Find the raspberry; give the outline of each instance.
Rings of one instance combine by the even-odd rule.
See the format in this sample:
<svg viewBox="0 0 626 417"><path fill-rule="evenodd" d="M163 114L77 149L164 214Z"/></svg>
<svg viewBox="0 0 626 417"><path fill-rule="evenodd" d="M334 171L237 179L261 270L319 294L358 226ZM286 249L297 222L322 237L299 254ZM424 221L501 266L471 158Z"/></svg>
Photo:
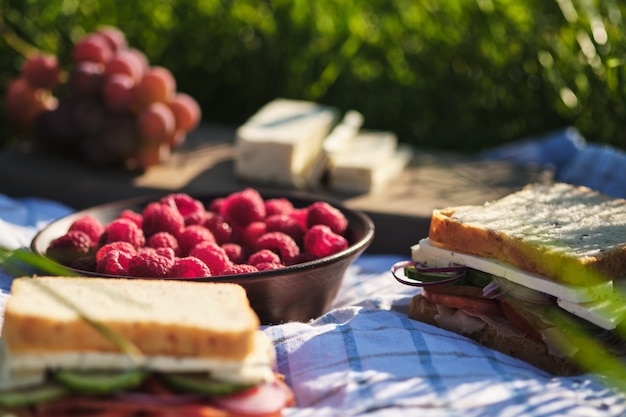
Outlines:
<svg viewBox="0 0 626 417"><path fill-rule="evenodd" d="M128 269L130 260L135 256L116 248L105 253L97 263L97 272L110 275L123 276L128 276Z"/></svg>
<svg viewBox="0 0 626 417"><path fill-rule="evenodd" d="M281 261L279 255L272 251L268 249L263 249L256 252L251 255L248 259L248 263L255 266L260 263L280 263Z"/></svg>
<svg viewBox="0 0 626 417"><path fill-rule="evenodd" d="M179 256L183 257L187 256L193 247L202 242L217 242L210 230L202 225L189 225L182 230L178 237L179 249Z"/></svg>
<svg viewBox="0 0 626 417"><path fill-rule="evenodd" d="M207 277L211 275L210 270L202 261L194 257L184 257L182 258L177 258L169 271L169 277L174 278L194 278Z"/></svg>
<svg viewBox="0 0 626 417"><path fill-rule="evenodd" d="M206 212L203 224L212 232L215 238L218 243L223 244L228 242L232 242L232 236L233 232L232 228L220 214L212 212Z"/></svg>
<svg viewBox="0 0 626 417"><path fill-rule="evenodd" d="M133 245L128 242L122 241L115 242L109 243L100 247L96 253L96 262L99 262L109 251L114 250L119 250L127 253L133 256L137 253L137 249Z"/></svg>
<svg viewBox="0 0 626 417"><path fill-rule="evenodd" d="M92 242L92 246L96 246L99 241L100 235L104 232L105 228L98 219L90 215L84 215L79 218L72 223L69 228L69 231L76 230L81 231L87 234L90 238Z"/></svg>
<svg viewBox="0 0 626 417"><path fill-rule="evenodd" d="M263 249L267 249L271 250L279 255L282 262L287 263L300 253L299 245L289 236L281 232L268 232L262 236L257 240L255 248L258 252Z"/></svg>
<svg viewBox="0 0 626 417"><path fill-rule="evenodd" d="M220 214L219 213L221 212L221 208L225 200L225 198L216 198L211 201L209 205L208 211L211 212Z"/></svg>
<svg viewBox="0 0 626 417"><path fill-rule="evenodd" d="M177 239L171 234L167 232L157 232L147 239L146 246L154 248L171 248L177 256L179 253L179 244Z"/></svg>
<svg viewBox="0 0 626 417"><path fill-rule="evenodd" d="M160 202L177 208L180 213L183 217L186 225L194 224L198 224L202 221L205 211L203 203L187 194L183 193L176 193L172 194L169 194L162 198L161 198Z"/></svg>
<svg viewBox="0 0 626 417"><path fill-rule="evenodd" d="M97 272L97 263L94 255L85 255L74 260L70 266L71 268L83 271L93 272Z"/></svg>
<svg viewBox="0 0 626 417"><path fill-rule="evenodd" d="M174 261L169 258L150 251L144 251L131 258L128 264L128 275L134 277L147 277L162 278L167 276L172 266Z"/></svg>
<svg viewBox="0 0 626 417"><path fill-rule="evenodd" d="M126 219L116 219L107 225L104 232L101 236L100 241L100 246L113 242L120 241L130 242L136 248L141 247L145 245L145 239L143 231L133 221Z"/></svg>
<svg viewBox="0 0 626 417"><path fill-rule="evenodd" d="M47 249L46 253L50 258L54 259L60 263L67 266L71 265L75 260L90 253L92 246L91 238L84 232L77 230L73 230L51 241Z"/></svg>
<svg viewBox="0 0 626 417"><path fill-rule="evenodd" d="M211 275L221 275L224 270L233 265L224 249L217 244L212 242L204 242L197 245L190 251L190 255L199 259L206 264L211 272Z"/></svg>
<svg viewBox="0 0 626 417"><path fill-rule="evenodd" d="M308 230L307 218L308 214L308 208L297 208L293 210L287 214L299 224L301 229L304 231Z"/></svg>
<svg viewBox="0 0 626 417"><path fill-rule="evenodd" d="M237 264L245 262L245 252L241 245L234 243L226 243L221 245L231 261L231 262Z"/></svg>
<svg viewBox="0 0 626 417"><path fill-rule="evenodd" d="M143 220L143 216L139 213L136 212L129 209L127 209L122 211L122 213L117 217L120 219L128 219L134 222L137 226L141 228L142 226Z"/></svg>
<svg viewBox="0 0 626 417"><path fill-rule="evenodd" d="M258 191L251 188L246 188L245 190L229 194L225 199L220 209L220 213L224 216L227 222L241 226L245 226L254 221L260 221L264 219L266 214L264 202Z"/></svg>
<svg viewBox="0 0 626 417"><path fill-rule="evenodd" d="M314 225L306 234L304 240L304 247L306 252L318 257L323 257L331 255L347 248L348 244L346 239L341 235L334 233L330 227L325 225Z"/></svg>
<svg viewBox="0 0 626 417"><path fill-rule="evenodd" d="M235 275L240 274L257 272L259 271L255 266L247 264L235 264L223 271L223 275Z"/></svg>
<svg viewBox="0 0 626 417"><path fill-rule="evenodd" d="M284 265L279 263L269 262L262 262L255 265L254 266L256 267L258 271L271 270L272 270L284 267Z"/></svg>
<svg viewBox="0 0 626 417"><path fill-rule="evenodd" d="M169 205L162 204L158 202L152 202L147 205L142 212L143 220L143 230L146 237L149 237L158 232L164 231L176 236L181 232L184 226L184 218L176 208Z"/></svg>
<svg viewBox="0 0 626 417"><path fill-rule="evenodd" d="M307 226L310 228L316 225L320 224L329 226L334 233L342 235L346 231L348 222L343 213L338 209L325 202L319 201L310 205L308 209L307 220Z"/></svg>
<svg viewBox="0 0 626 417"><path fill-rule="evenodd" d="M260 237L267 232L266 225L263 221L255 221L242 228L240 233L238 239L243 246L250 248L254 248L257 241L259 237Z"/></svg>
<svg viewBox="0 0 626 417"><path fill-rule="evenodd" d="M275 231L284 233L290 236L296 243L300 243L304 235L304 231L296 219L286 214L276 214L278 215L273 215L266 218L266 226L267 232L271 232Z"/></svg>
<svg viewBox="0 0 626 417"><path fill-rule="evenodd" d="M164 247L160 248L156 248L155 250L156 254L163 256L172 260L173 260L177 258L173 249L171 248Z"/></svg>
<svg viewBox="0 0 626 417"><path fill-rule="evenodd" d="M269 217L273 215L280 214L288 214L294 210L293 204L286 198L274 198L266 200L264 204L266 212L266 217Z"/></svg>

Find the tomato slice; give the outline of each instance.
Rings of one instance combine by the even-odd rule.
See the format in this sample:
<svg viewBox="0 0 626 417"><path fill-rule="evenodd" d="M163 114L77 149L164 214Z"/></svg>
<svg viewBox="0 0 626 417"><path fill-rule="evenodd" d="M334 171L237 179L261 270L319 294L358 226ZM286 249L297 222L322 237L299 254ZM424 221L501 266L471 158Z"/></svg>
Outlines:
<svg viewBox="0 0 626 417"><path fill-rule="evenodd" d="M448 294L440 292L431 292L423 288L423 296L432 303L443 305L447 307L461 310L471 315L480 315L492 317L502 316L503 314L499 301L491 299L465 296L459 295Z"/></svg>
<svg viewBox="0 0 626 417"><path fill-rule="evenodd" d="M539 341L543 341L542 337L538 330L531 326L528 321L518 314L509 304L504 301L501 301L501 308L503 312L505 317L517 328L533 339Z"/></svg>

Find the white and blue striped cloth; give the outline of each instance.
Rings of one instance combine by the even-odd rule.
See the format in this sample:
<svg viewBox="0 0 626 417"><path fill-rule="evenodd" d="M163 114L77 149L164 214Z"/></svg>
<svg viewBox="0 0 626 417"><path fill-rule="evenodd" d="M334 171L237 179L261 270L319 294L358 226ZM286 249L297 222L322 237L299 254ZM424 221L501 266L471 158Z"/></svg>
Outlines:
<svg viewBox="0 0 626 417"><path fill-rule="evenodd" d="M389 269L400 256L363 255L348 271L333 306L328 313L309 323L291 323L263 328L275 343L279 370L296 394L297 406L286 410L285 417L322 416L419 416L423 417L480 416L626 416L626 395L610 390L593 376L554 377L525 363L481 346L468 339L407 318L408 305L412 296L419 290L399 284L390 274ZM35 233L49 221L72 212L69 208L51 202L36 200L13 200L0 195L0 245L15 247L26 246ZM3 275L0 281L2 307L6 300L11 277Z"/></svg>

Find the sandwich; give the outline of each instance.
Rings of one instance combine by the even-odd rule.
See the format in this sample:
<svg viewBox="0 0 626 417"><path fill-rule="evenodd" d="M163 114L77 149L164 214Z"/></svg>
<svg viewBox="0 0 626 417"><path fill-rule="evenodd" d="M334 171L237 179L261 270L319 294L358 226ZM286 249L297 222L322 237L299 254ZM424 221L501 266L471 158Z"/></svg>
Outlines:
<svg viewBox="0 0 626 417"><path fill-rule="evenodd" d="M585 187L558 183L530 184L518 191L483 205L449 207L433 211L428 235L411 247L411 261L398 263L391 268L397 280L405 284L422 288L412 299L408 314L410 318L467 336L481 344L527 362L554 375L574 375L589 371L603 372L623 367L626 302L624 283L626 279L626 200L611 197Z"/></svg>
<svg viewBox="0 0 626 417"><path fill-rule="evenodd" d="M293 394L275 370L275 351L270 339L261 331L259 319L250 306L244 288L235 284L157 280L42 276L17 278L13 282L5 310L0 341L0 410L26 416L93 416L98 415L133 416L280 416L284 408L294 404Z"/></svg>

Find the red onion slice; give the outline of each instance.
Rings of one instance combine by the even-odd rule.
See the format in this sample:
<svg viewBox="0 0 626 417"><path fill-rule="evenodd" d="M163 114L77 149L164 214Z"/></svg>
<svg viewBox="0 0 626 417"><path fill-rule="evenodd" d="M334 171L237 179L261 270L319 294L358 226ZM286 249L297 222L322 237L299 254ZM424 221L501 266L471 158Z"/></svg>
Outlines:
<svg viewBox="0 0 626 417"><path fill-rule="evenodd" d="M421 263L412 261L400 261L392 265L391 272L395 279L399 282L406 285L421 287L432 285L437 285L456 281L464 277L469 267L459 265L444 267L435 267L427 266ZM398 276L397 271L410 266L415 267L418 272L425 274L435 274L450 273L450 276L443 277L439 280L429 281L422 281L404 276Z"/></svg>
<svg viewBox="0 0 626 417"><path fill-rule="evenodd" d="M119 400L135 404L141 404L163 406L174 406L192 404L196 404L206 398L202 396L203 395L190 393L180 394L174 394L162 395L138 392L120 392L114 395Z"/></svg>

